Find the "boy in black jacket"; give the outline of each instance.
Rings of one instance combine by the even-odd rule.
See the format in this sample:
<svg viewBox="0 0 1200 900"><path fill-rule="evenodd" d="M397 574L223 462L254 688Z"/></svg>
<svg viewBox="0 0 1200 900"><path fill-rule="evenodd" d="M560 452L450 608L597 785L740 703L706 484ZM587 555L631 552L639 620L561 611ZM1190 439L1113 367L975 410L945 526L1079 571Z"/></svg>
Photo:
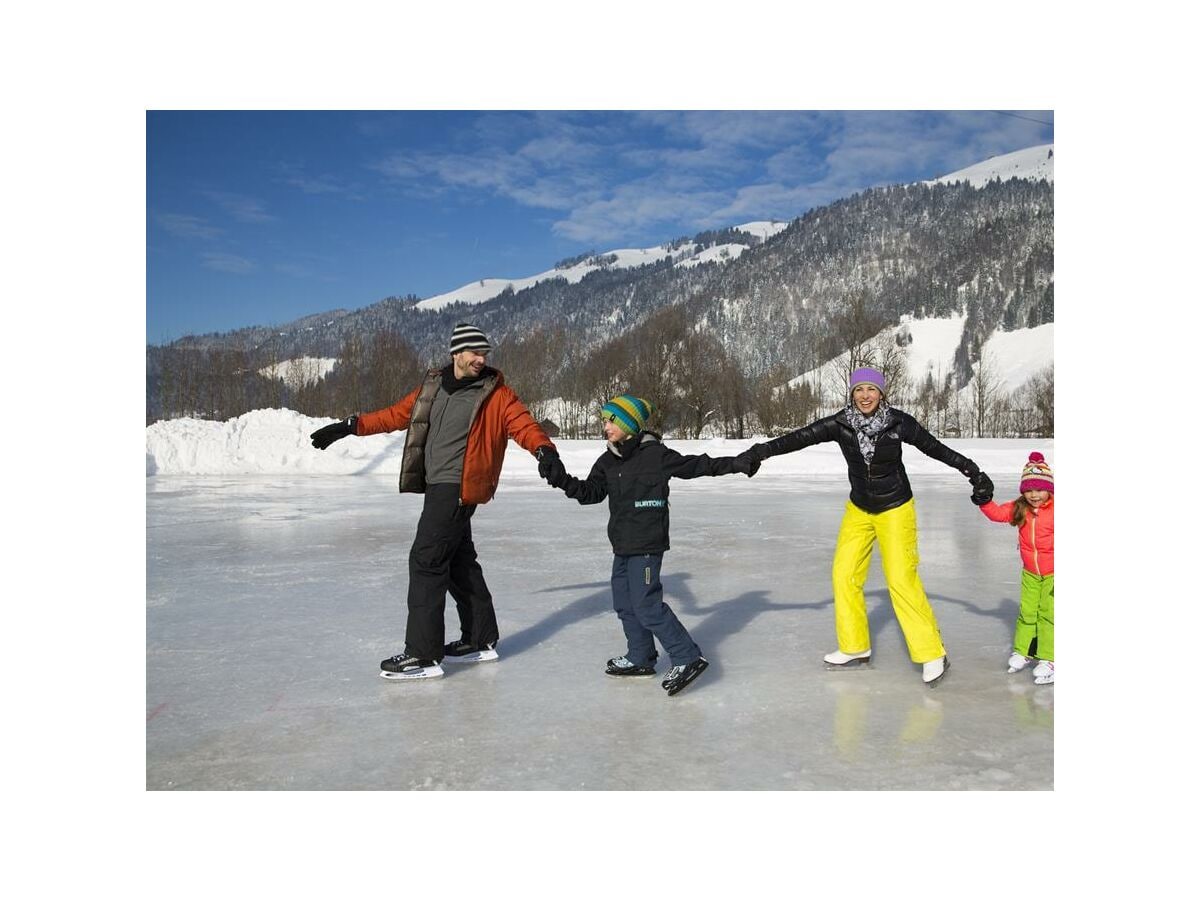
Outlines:
<svg viewBox="0 0 1200 900"><path fill-rule="evenodd" d="M751 477L759 466L755 460L730 457L684 456L664 446L659 435L642 429L653 408L642 399L624 393L602 406L603 429L609 445L584 481L569 475L558 458L545 459L539 467L540 474L582 505L598 503L608 497L610 510L608 533L614 552L612 575L613 604L627 637L627 654L607 661L606 674L617 677L649 677L655 675L655 637L668 653L673 666L661 684L670 696L680 692L709 665L698 647L662 597L660 575L663 553L669 549L669 479L724 475L741 471Z"/></svg>

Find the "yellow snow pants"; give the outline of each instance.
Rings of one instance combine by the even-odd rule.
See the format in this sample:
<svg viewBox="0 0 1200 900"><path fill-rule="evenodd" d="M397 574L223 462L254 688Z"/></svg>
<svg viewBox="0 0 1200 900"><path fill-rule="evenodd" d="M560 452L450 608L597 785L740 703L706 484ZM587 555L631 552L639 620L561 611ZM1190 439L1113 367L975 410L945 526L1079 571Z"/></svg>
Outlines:
<svg viewBox="0 0 1200 900"><path fill-rule="evenodd" d="M879 514L867 513L848 501L840 528L832 568L835 622L839 651L854 655L870 649L871 644L864 591L874 545L879 544L883 569L897 620L904 635L912 662L924 663L945 655L937 623L918 574L917 524L914 499Z"/></svg>

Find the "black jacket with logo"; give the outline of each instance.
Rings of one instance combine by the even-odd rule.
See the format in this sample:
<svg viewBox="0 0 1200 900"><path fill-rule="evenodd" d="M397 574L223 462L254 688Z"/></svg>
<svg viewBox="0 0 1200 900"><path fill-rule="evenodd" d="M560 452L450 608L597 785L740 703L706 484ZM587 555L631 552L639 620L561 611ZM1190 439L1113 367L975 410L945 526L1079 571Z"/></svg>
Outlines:
<svg viewBox="0 0 1200 900"><path fill-rule="evenodd" d="M862 454L855 431L849 423L844 409L783 436L756 446L759 456L763 458L793 451L822 442L837 441L847 463L851 488L850 501L867 513L879 513L900 506L912 498L912 491L901 457L902 443L909 443L925 454L956 469L968 477L978 471L978 466L971 460L938 441L910 415L892 407L889 426L877 437L873 459L868 463Z"/></svg>
<svg viewBox="0 0 1200 900"><path fill-rule="evenodd" d="M594 464L585 481L568 475L561 486L565 493L582 504L596 504L608 497L610 513L608 534L614 553L621 556L664 553L669 548L669 479L673 477L688 479L704 476L716 476L734 473L734 457L711 458L706 455L684 456L664 445L659 435L643 431L618 444L609 444L608 449Z"/></svg>

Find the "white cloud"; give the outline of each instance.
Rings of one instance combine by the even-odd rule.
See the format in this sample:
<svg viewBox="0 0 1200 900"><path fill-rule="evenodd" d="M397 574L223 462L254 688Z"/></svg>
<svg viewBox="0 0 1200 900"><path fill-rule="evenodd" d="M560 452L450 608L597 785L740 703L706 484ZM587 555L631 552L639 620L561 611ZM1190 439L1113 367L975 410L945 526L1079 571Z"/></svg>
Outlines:
<svg viewBox="0 0 1200 900"><path fill-rule="evenodd" d="M233 254L216 252L203 254L202 265L207 268L226 273L235 274L248 274L257 268L256 264L249 260Z"/></svg>
<svg viewBox="0 0 1200 900"><path fill-rule="evenodd" d="M258 199L237 194L225 192L208 191L205 195L236 220L242 222L256 224L274 221L275 217L267 213L262 202Z"/></svg>
<svg viewBox="0 0 1200 900"><path fill-rule="evenodd" d="M172 213L156 213L153 217L155 222L162 228L177 237L188 239L211 240L216 238L222 233L220 229L209 224L206 220L192 215Z"/></svg>

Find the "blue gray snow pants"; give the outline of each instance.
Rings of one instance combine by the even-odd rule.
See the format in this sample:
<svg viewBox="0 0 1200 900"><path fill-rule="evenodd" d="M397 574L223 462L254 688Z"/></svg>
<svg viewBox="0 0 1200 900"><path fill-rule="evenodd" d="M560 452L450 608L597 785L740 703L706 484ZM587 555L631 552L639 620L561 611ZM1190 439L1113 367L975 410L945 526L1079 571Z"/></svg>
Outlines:
<svg viewBox="0 0 1200 900"><path fill-rule="evenodd" d="M685 665L701 657L700 649L663 599L663 589L660 579L662 553L628 556L614 555L612 578L613 606L621 622L627 641L626 657L635 665L651 665L656 654L654 644L655 637L670 657L673 666Z"/></svg>

